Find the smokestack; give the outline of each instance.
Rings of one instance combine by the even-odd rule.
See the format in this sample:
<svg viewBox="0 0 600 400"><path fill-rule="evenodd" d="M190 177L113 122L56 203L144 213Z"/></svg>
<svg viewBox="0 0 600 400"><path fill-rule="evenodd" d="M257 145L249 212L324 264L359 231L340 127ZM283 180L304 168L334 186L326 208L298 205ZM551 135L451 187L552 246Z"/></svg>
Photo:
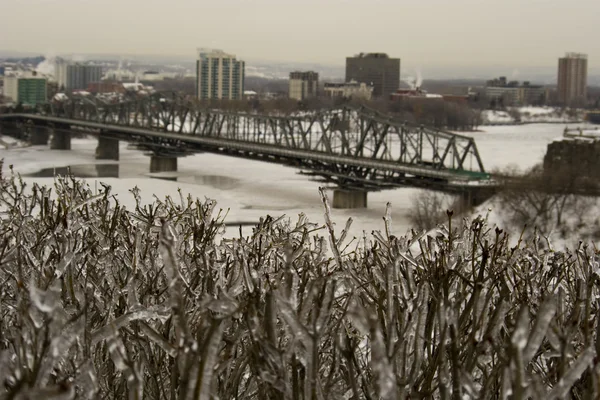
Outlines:
<svg viewBox="0 0 600 400"><path fill-rule="evenodd" d="M416 71L417 78L416 79L416 88L420 89L421 86L423 81L421 72L418 68Z"/></svg>

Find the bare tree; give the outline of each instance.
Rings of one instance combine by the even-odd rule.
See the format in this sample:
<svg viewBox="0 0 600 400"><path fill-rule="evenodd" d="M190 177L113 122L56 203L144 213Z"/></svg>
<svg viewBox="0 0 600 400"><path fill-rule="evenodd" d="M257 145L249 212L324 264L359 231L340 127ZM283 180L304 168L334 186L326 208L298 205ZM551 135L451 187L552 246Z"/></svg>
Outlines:
<svg viewBox="0 0 600 400"><path fill-rule="evenodd" d="M427 231L446 221L447 217L446 210L453 210L460 211L461 207L459 199L455 196L439 192L428 190L422 190L413 196L411 208L410 209L409 220L413 228L422 231Z"/></svg>
<svg viewBox="0 0 600 400"><path fill-rule="evenodd" d="M566 237L570 232L585 223L585 216L595 201L591 198L579 194L593 188L573 168L548 173L539 164L522 175L513 169L499 173L506 178L505 188L497 197L499 208L509 217L508 222L513 229L522 229L525 225L532 228L536 228L541 234L548 234L555 230L561 232L561 236Z"/></svg>

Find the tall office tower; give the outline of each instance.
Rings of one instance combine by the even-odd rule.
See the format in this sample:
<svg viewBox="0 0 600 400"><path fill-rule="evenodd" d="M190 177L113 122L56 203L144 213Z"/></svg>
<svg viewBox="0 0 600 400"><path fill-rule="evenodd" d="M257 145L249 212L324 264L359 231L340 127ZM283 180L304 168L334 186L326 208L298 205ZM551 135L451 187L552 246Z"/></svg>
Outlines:
<svg viewBox="0 0 600 400"><path fill-rule="evenodd" d="M373 87L373 96L378 97L386 97L396 92L400 85L400 58L390 58L386 53L361 53L356 56L346 58L346 82L356 81Z"/></svg>

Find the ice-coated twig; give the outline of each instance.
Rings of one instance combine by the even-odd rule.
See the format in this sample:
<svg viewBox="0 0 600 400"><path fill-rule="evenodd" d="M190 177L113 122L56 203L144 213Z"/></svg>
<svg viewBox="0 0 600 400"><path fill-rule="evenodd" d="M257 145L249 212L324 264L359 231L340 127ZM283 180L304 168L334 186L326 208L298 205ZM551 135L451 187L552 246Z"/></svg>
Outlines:
<svg viewBox="0 0 600 400"><path fill-rule="evenodd" d="M595 355L594 349L590 347L585 349L574 362L570 367L566 373L548 395L547 400L561 399L565 398L571 389L572 387L585 371L593 362Z"/></svg>
<svg viewBox="0 0 600 400"><path fill-rule="evenodd" d="M543 302L537 314L537 317L528 339L527 344L523 352L523 361L526 366L529 363L541 345L547 330L555 314L556 308L556 299L552 296Z"/></svg>
<svg viewBox="0 0 600 400"><path fill-rule="evenodd" d="M202 346L201 355L201 361L199 366L197 379L192 380L190 383L196 389L188 391L188 400L210 398L212 391L213 375L219 351L220 351L223 329L223 323L220 321L214 321Z"/></svg>
<svg viewBox="0 0 600 400"><path fill-rule="evenodd" d="M343 262L339 250L337 246L337 241L335 237L335 232L332 220L331 219L331 211L328 198L323 188L319 188L319 190L325 211L324 215L325 217L326 224L329 234L329 239L334 258L337 264L338 268L343 269Z"/></svg>

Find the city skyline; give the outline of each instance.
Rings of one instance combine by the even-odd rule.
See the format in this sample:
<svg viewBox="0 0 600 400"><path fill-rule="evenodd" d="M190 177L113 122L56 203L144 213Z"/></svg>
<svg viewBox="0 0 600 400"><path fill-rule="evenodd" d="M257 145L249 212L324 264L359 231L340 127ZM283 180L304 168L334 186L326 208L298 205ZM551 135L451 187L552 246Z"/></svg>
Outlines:
<svg viewBox="0 0 600 400"><path fill-rule="evenodd" d="M87 54L102 53L138 55L156 55L193 58L196 47L225 48L242 59L318 63L329 65L342 65L346 57L362 52L383 52L403 60L403 65L414 66L458 67L462 65L476 67L515 67L555 66L557 58L568 51L588 53L591 68L595 69L600 58L600 49L595 43L595 16L600 13L600 4L595 0L579 0L576 8L566 0L505 0L501 7L494 1L458 0L451 2L436 0L425 2L410 1L399 4L391 0L369 1L319 1L289 2L283 6L279 0L255 0L251 5L241 0L224 0L208 3L185 0L174 2L165 7L165 2L133 0L126 2L114 0L5 0L4 10L12 15L0 24L0 37L11 38L0 42L0 49L47 54ZM23 30L27 24L46 28ZM165 19L165 15L172 16L173 22ZM207 13L212 18L198 18Z"/></svg>

